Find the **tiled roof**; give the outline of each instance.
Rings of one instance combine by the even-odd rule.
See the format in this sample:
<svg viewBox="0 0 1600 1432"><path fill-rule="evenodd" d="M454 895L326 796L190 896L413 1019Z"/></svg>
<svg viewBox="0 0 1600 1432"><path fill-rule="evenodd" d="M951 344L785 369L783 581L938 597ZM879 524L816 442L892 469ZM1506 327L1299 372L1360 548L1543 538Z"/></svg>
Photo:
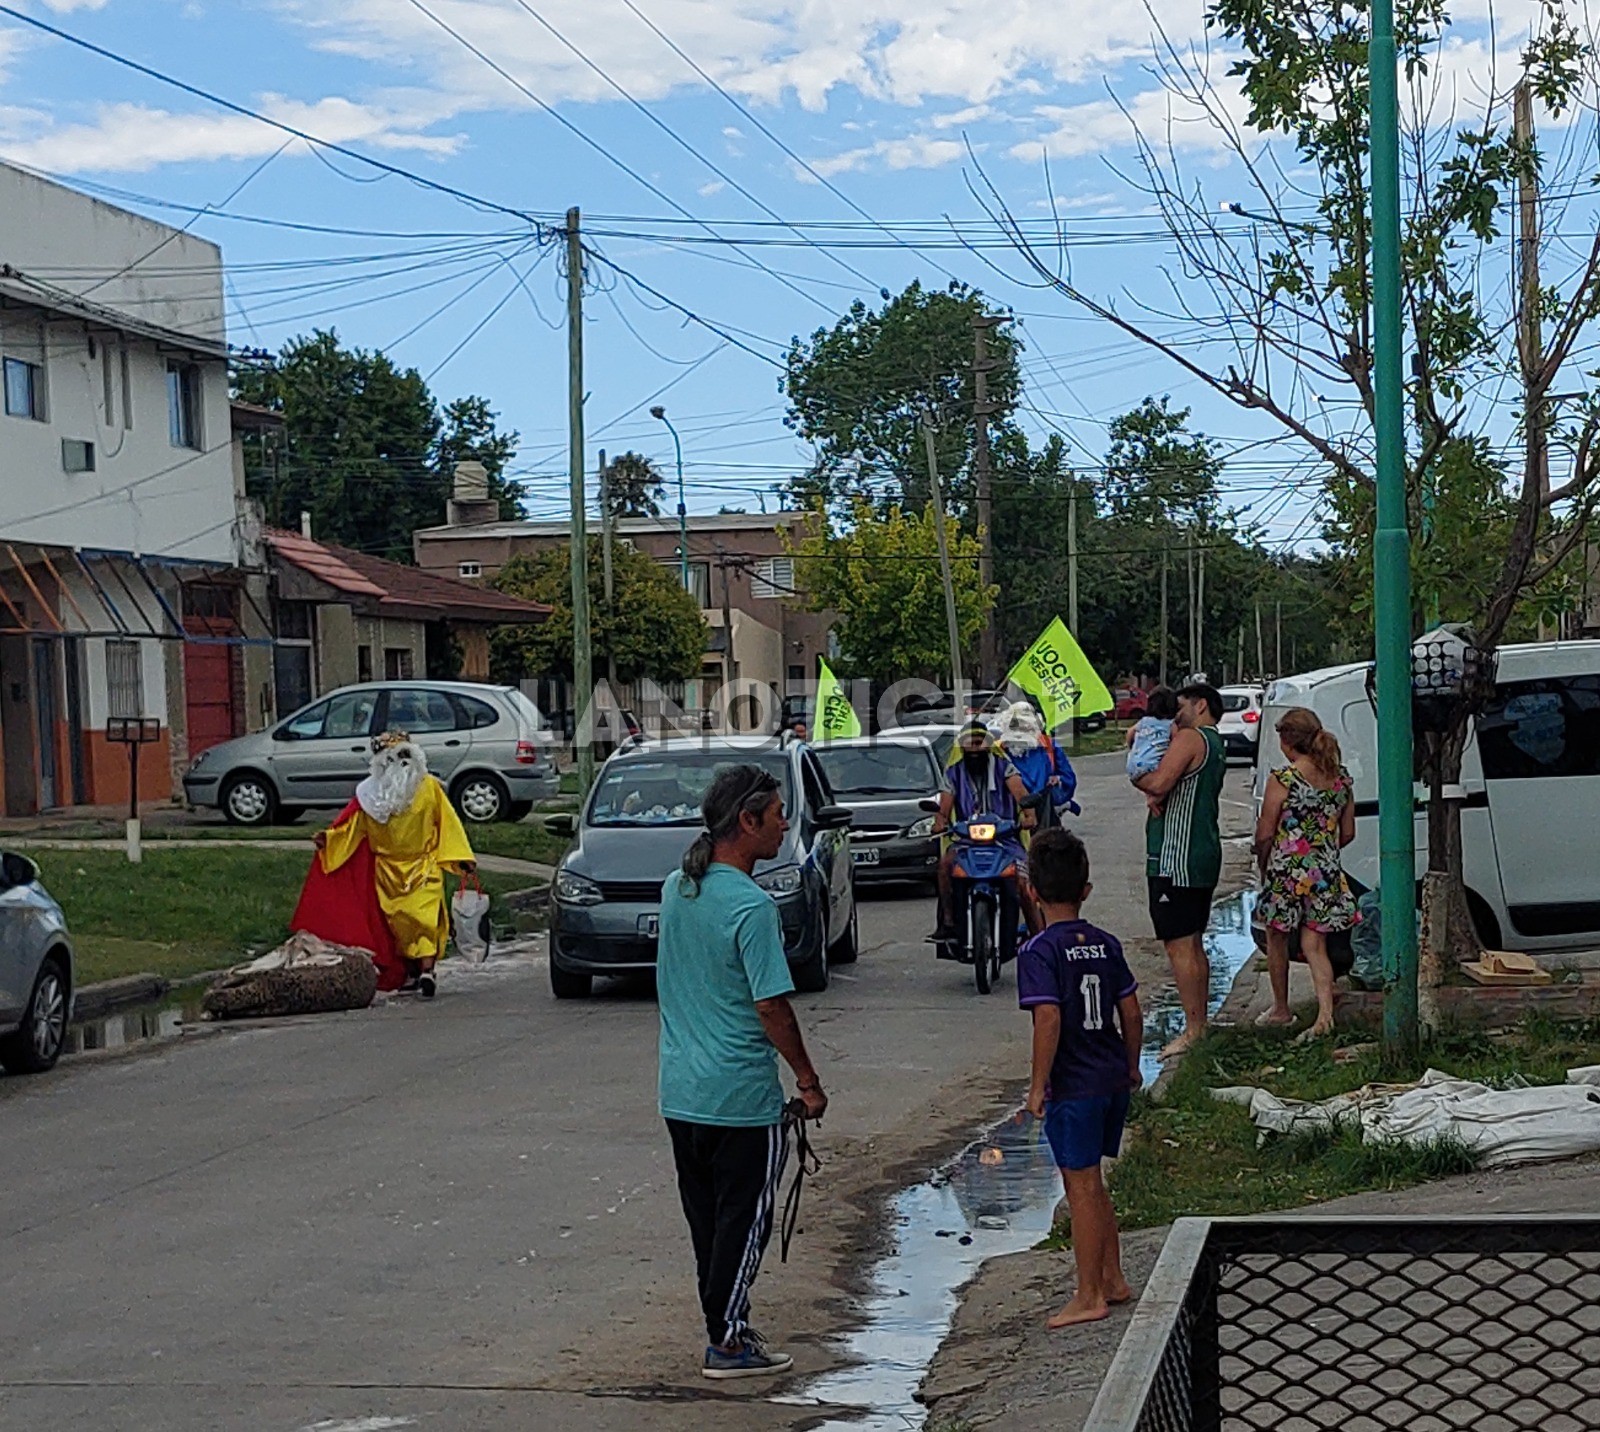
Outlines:
<svg viewBox="0 0 1600 1432"><path fill-rule="evenodd" d="M547 618L551 607L328 543L320 543L291 532L267 528L263 539L284 561L333 588L357 599L357 605L396 615L422 619L443 618L487 624L536 623Z"/></svg>

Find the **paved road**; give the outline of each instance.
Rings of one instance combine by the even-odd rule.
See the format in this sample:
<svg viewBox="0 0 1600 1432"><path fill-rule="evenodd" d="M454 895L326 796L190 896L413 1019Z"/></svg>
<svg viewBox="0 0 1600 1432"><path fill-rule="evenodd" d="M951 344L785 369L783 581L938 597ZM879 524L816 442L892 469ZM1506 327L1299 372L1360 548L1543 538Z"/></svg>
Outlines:
<svg viewBox="0 0 1600 1432"><path fill-rule="evenodd" d="M764 1400L765 1389L727 1394L695 1376L699 1346L687 1243L654 1101L655 1009L648 991L619 985L580 1005L552 1000L541 956L502 968L445 965L439 1000L249 1029L211 1028L151 1053L82 1058L39 1080L0 1080L5 1199L0 1210L0 1425L219 1430L552 1428L563 1432L799 1428L817 1412ZM933 913L926 897L864 899L861 961L822 996L802 1000L802 1017L835 1104L819 1138L828 1166L810 1188L795 1262L771 1261L757 1289L757 1317L808 1373L832 1365L870 1254L882 1244L883 1195L920 1177L979 1122L1006 1109L1026 1071L1027 1033L1009 975L994 999L978 998L965 968L935 962L922 940ZM1114 758L1085 763L1086 820L1105 923L1126 918L1137 886L1138 823Z"/></svg>

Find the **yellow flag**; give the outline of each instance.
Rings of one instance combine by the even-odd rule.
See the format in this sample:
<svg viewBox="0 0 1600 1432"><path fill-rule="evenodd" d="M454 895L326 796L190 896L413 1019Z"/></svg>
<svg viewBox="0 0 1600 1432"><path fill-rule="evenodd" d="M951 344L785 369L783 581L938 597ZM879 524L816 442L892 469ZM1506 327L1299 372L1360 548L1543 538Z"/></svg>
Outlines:
<svg viewBox="0 0 1600 1432"><path fill-rule="evenodd" d="M1050 728L1054 729L1075 717L1111 710L1114 704L1110 693L1061 619L1056 617L1023 656L1009 674L1008 680L1038 699Z"/></svg>
<svg viewBox="0 0 1600 1432"><path fill-rule="evenodd" d="M818 740L823 741L836 738L853 738L861 736L861 727L859 719L826 662L819 660L819 679L816 703L817 715L816 719Z"/></svg>

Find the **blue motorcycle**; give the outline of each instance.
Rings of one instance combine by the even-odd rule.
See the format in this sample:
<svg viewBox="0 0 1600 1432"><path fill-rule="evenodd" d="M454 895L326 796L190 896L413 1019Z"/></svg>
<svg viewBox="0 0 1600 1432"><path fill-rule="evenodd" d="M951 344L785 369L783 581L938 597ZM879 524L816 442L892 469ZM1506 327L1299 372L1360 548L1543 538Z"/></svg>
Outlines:
<svg viewBox="0 0 1600 1432"><path fill-rule="evenodd" d="M1016 823L987 813L951 823L955 854L951 876L960 938L950 946L951 957L973 966L978 993L987 995L998 981L1002 966L1016 957L1020 912L1016 863L1019 827Z"/></svg>

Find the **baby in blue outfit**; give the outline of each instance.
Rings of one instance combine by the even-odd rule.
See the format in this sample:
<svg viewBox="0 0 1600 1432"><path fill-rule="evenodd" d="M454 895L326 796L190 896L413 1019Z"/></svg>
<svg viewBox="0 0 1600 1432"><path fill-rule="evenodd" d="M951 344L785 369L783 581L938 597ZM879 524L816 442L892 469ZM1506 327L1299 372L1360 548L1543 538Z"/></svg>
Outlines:
<svg viewBox="0 0 1600 1432"><path fill-rule="evenodd" d="M1154 772L1158 767L1170 744L1174 722L1177 715L1177 697L1169 687L1159 687L1149 693L1145 715L1130 730L1127 737L1129 749L1126 764L1127 775L1130 781L1136 781Z"/></svg>

